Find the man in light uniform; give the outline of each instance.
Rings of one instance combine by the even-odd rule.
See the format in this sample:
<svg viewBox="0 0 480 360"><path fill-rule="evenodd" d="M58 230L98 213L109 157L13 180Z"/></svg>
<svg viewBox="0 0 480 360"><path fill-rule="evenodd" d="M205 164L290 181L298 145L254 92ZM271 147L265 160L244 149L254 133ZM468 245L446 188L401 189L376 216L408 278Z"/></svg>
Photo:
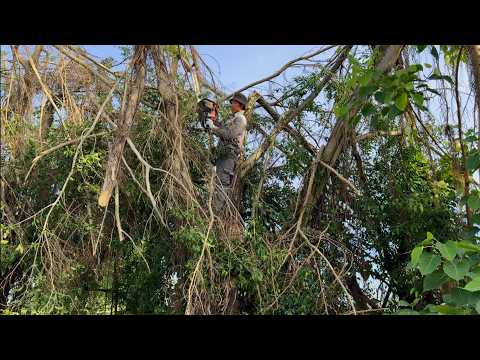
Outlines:
<svg viewBox="0 0 480 360"><path fill-rule="evenodd" d="M213 200L213 207L217 212L223 210L227 200L226 195L230 196L233 183L235 167L243 150L247 126L247 121L244 115L244 111L247 104L247 99L245 95L238 93L233 95L230 101L231 105L232 116L223 123L218 126L209 118L206 122L206 127L214 134L219 137L220 141L217 150L218 153L215 165L217 174L223 189L216 190Z"/></svg>

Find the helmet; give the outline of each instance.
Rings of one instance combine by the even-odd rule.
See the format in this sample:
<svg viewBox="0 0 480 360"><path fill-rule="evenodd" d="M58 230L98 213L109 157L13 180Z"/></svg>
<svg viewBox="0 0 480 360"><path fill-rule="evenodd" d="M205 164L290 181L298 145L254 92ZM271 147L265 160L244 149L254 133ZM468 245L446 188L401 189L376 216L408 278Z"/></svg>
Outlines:
<svg viewBox="0 0 480 360"><path fill-rule="evenodd" d="M242 104L245 108L246 106L248 101L246 96L241 93L235 93L232 98L231 97L230 103L235 100Z"/></svg>

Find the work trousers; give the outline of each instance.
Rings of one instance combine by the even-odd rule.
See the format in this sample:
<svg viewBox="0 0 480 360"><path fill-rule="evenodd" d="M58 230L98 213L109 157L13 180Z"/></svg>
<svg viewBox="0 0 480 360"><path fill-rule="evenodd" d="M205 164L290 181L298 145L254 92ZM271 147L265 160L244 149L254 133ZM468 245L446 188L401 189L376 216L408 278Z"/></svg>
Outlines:
<svg viewBox="0 0 480 360"><path fill-rule="evenodd" d="M227 153L217 159L215 166L216 166L216 173L219 183L217 182L213 198L213 208L217 213L223 210L227 202L227 200L231 195L234 177L234 173L236 164L238 160L238 156L233 153Z"/></svg>

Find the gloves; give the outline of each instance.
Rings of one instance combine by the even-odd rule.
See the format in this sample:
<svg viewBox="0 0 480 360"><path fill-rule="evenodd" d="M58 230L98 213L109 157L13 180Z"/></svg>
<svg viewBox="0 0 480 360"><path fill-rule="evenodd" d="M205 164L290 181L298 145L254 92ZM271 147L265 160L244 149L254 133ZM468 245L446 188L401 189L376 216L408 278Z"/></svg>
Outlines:
<svg viewBox="0 0 480 360"><path fill-rule="evenodd" d="M206 128L209 129L214 129L218 127L213 123L212 119L209 118L206 122Z"/></svg>

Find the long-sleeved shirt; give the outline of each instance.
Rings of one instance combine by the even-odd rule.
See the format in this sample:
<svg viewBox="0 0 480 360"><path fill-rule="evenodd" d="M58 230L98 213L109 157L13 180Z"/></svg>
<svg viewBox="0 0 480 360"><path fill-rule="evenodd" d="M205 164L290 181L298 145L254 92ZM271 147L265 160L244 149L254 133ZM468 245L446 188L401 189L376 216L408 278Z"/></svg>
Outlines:
<svg viewBox="0 0 480 360"><path fill-rule="evenodd" d="M247 121L244 115L244 111L239 111L225 121L225 123L218 127L212 129L212 132L220 138L219 147L228 150L233 150L235 154L239 154L243 149L247 126Z"/></svg>

